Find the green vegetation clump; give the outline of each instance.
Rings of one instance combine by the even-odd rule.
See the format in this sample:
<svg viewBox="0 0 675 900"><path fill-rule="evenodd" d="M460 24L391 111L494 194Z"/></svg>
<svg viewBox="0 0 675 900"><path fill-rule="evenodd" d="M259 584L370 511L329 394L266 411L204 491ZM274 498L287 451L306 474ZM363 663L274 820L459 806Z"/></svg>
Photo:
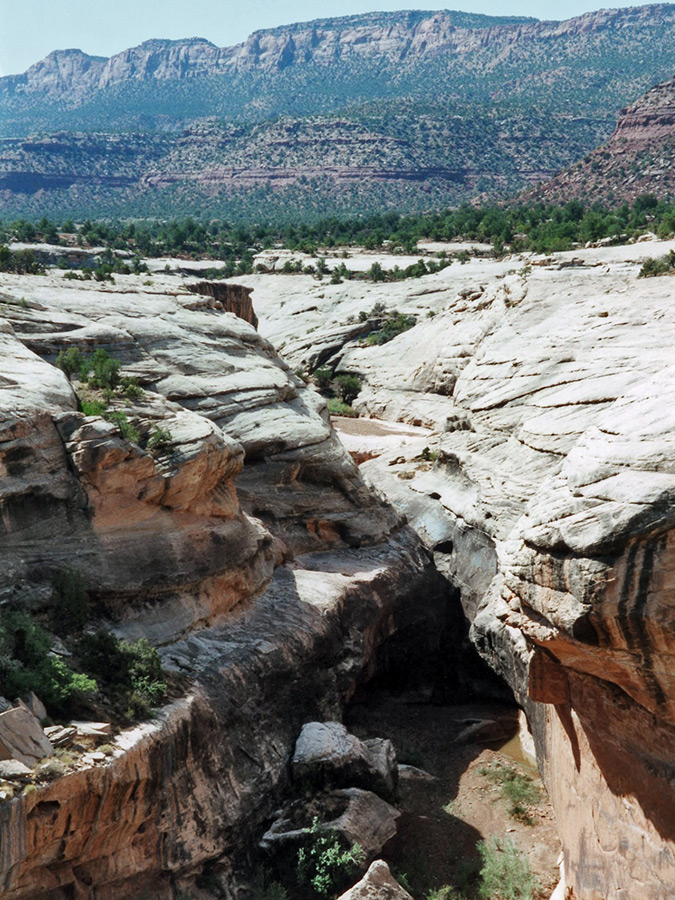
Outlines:
<svg viewBox="0 0 675 900"><path fill-rule="evenodd" d="M88 401L82 399L81 404L82 411L85 416L102 416L107 408L106 404L97 400Z"/></svg>
<svg viewBox="0 0 675 900"><path fill-rule="evenodd" d="M103 412L103 417L112 424L116 426L120 432L123 438L133 443L139 443L140 439L140 435L137 429L133 424L129 422L127 415L123 411L115 410L108 410Z"/></svg>
<svg viewBox="0 0 675 900"><path fill-rule="evenodd" d="M332 398L327 400L327 408L330 415L337 416L357 418L358 414L351 405L343 402L334 398Z"/></svg>
<svg viewBox="0 0 675 900"><path fill-rule="evenodd" d="M321 366L315 370L312 376L312 380L319 390L323 391L329 388L333 379L334 375L333 371L327 366Z"/></svg>
<svg viewBox="0 0 675 900"><path fill-rule="evenodd" d="M657 259L650 257L644 262L640 270L638 277L643 278L654 277L669 274L675 272L675 251L671 250L668 255Z"/></svg>
<svg viewBox="0 0 675 900"><path fill-rule="evenodd" d="M481 884L479 890L480 897L489 900L532 900L537 884L528 860L510 837L493 836L487 841L480 841L477 846L482 860L482 866L480 872Z"/></svg>
<svg viewBox="0 0 675 900"><path fill-rule="evenodd" d="M171 432L168 429L157 426L153 428L147 443L147 447L151 450L160 449L170 445L173 439Z"/></svg>
<svg viewBox="0 0 675 900"><path fill-rule="evenodd" d="M383 321L381 327L377 330L370 333L366 339L366 344L370 346L375 345L382 345L415 326L416 322L415 316L392 311Z"/></svg>
<svg viewBox="0 0 675 900"><path fill-rule="evenodd" d="M70 381L73 375L80 372L85 364L85 359L77 347L71 347L66 350L59 351L56 361L56 366L64 372Z"/></svg>
<svg viewBox="0 0 675 900"><path fill-rule="evenodd" d="M45 268L43 264L39 262L33 250L29 249L15 251L11 251L5 244L0 244L0 271L5 272L11 272L17 274L44 274Z"/></svg>
<svg viewBox="0 0 675 900"><path fill-rule="evenodd" d="M356 375L348 374L340 374L332 382L333 389L340 400L349 405L355 400L362 388L361 380Z"/></svg>
<svg viewBox="0 0 675 900"><path fill-rule="evenodd" d="M339 893L357 871L365 859L363 851L357 843L350 848L340 834L321 827L318 818L314 818L312 825L309 829L305 829L306 837L305 845L298 850L297 865L298 881L302 884L309 884L317 895L325 898Z"/></svg>
<svg viewBox="0 0 675 900"><path fill-rule="evenodd" d="M147 715L151 706L159 704L165 698L167 689L166 681L157 652L143 637L134 643L118 640L113 634L100 630L94 634L85 634L78 643L78 652L84 669L96 678L102 691L106 694L123 719L131 721Z"/></svg>
<svg viewBox="0 0 675 900"><path fill-rule="evenodd" d="M539 803L541 799L540 790L530 777L521 773L513 767L498 763L489 768L481 768L478 772L494 784L500 786L502 797L510 804L509 813L512 817L521 821L525 824L534 824L534 820L528 814L527 807Z"/></svg>
<svg viewBox="0 0 675 900"><path fill-rule="evenodd" d="M43 701L51 713L58 715L70 713L81 701L97 692L97 683L85 674L73 672L60 657L49 656L52 641L48 633L36 623L27 611L3 611L0 615L0 681L3 693L12 698L34 691Z"/></svg>
<svg viewBox="0 0 675 900"><path fill-rule="evenodd" d="M88 379L89 386L93 388L114 390L120 384L120 376L121 362L111 357L104 348L99 348L94 353L90 360L86 362L81 370L81 374L92 372Z"/></svg>

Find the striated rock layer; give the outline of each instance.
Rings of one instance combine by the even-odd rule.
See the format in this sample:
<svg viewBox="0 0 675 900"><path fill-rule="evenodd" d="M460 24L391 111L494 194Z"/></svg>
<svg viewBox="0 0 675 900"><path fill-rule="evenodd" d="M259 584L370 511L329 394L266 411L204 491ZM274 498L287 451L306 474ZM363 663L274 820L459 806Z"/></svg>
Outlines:
<svg viewBox="0 0 675 900"><path fill-rule="evenodd" d="M530 198L557 203L576 198L586 201L616 204L619 199L631 202L646 194L655 194L659 199L672 201L675 194L674 164L675 160L675 77L655 86L621 111L615 130L610 139L573 166L531 192Z"/></svg>
<svg viewBox="0 0 675 900"><path fill-rule="evenodd" d="M115 287L90 287L50 277L5 277L0 290L0 600L38 612L48 607L51 575L65 564L80 570L99 621L125 638L148 637L159 647L164 666L187 679L188 695L161 710L154 721L117 737L111 758L0 805L0 893L9 900L115 900L132 896L171 897L213 862L226 872L255 838L284 793L294 743L305 721L336 720L358 682L376 672L379 648L395 633L423 655L438 642L446 592L428 553L395 512L369 490L329 426L323 400L304 387L251 325L224 309L223 298L195 293L169 279L148 290L137 278L120 276ZM102 347L124 363L124 373L137 376L146 391L140 399L113 402L139 431L138 441L129 441L110 421L80 413L72 384L53 364L59 351L75 346L86 353ZM159 447L148 440L159 428L169 435ZM250 305L247 290L233 288L232 297Z"/></svg>
<svg viewBox="0 0 675 900"><path fill-rule="evenodd" d="M303 337L311 321L317 346L328 346L327 363L360 376L365 384L355 405L363 413L428 427L433 433L402 432L398 447L387 449L375 425L371 442L377 449L361 469L406 515L434 553L438 567L459 587L475 645L491 666L508 680L531 721L540 766L553 801L564 846L567 889L576 900L667 900L675 883L675 555L675 415L669 399L675 386L672 278L637 279L642 259L668 252L673 244L649 244L582 251L546 259L474 261L406 285L323 287L322 324L314 296L285 306L285 320L268 306L260 278L262 326L267 335L282 334L301 362L308 353ZM345 331L342 347L334 343L338 324L377 303L418 317L416 326L383 346L361 346ZM367 449L368 422L361 419L362 457Z"/></svg>

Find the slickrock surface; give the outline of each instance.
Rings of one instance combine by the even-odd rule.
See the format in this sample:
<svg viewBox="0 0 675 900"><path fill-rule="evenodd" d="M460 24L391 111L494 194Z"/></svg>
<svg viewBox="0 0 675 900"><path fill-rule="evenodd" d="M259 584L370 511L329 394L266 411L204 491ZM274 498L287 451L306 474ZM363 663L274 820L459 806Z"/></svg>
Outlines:
<svg viewBox="0 0 675 900"><path fill-rule="evenodd" d="M666 900L675 882L675 796L672 783L675 739L675 587L673 582L675 506L675 415L673 411L675 321L672 278L637 279L640 261L666 253L673 245L649 242L632 246L580 251L542 259L471 262L407 284L316 286L286 296L282 311L265 298L265 279L257 281L262 332L290 348L290 363L303 363L308 325L316 342L376 302L418 316L418 325L384 346L361 347L354 341L331 353L329 363L361 376L365 385L355 405L363 413L435 429L436 438L405 436L396 450L380 446L381 454L361 468L407 516L434 553L439 568L459 586L475 644L493 667L507 678L530 717L541 767L556 810L564 845L567 885L581 900Z"/></svg>
<svg viewBox="0 0 675 900"><path fill-rule="evenodd" d="M379 646L397 631L424 655L438 638L445 592L426 550L397 514L365 486L356 467L329 427L324 401L302 384L251 325L169 278L148 289L138 278L121 276L114 287L72 283L55 276L1 278L0 319L0 597L39 611L49 603L51 575L64 564L78 568L103 620L123 637L147 636L159 646L164 665L188 679L189 694L161 710L154 721L116 737L113 754L89 753L90 766L0 805L0 892L9 900L87 898L172 897L214 860L226 871L242 848L250 847L283 794L294 744L304 721L337 719L358 682L376 672ZM85 353L103 346L146 390L141 400L115 401L141 433L134 444L103 418L79 414L73 386L53 363L59 351L75 345ZM170 444L150 451L146 438L157 425L170 431Z"/></svg>

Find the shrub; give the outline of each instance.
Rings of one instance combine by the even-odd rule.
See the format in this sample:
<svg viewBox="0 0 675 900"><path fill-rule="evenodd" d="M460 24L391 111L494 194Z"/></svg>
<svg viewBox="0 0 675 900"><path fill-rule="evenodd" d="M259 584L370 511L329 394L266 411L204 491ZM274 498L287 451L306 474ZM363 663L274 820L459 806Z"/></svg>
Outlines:
<svg viewBox="0 0 675 900"><path fill-rule="evenodd" d="M509 814L514 818L518 819L526 824L534 824L527 812L526 806L538 803L541 798L539 789L530 777L519 772L513 767L498 763L493 768L483 768L479 770L480 774L487 778L493 783L500 786L502 797L510 803Z"/></svg>
<svg viewBox="0 0 675 900"><path fill-rule="evenodd" d="M344 403L351 404L362 389L362 384L360 380L356 375L344 374L336 377L333 382L333 386L336 394Z"/></svg>
<svg viewBox="0 0 675 900"><path fill-rule="evenodd" d="M121 362L109 356L105 349L99 348L94 353L90 362L90 367L93 373L89 380L90 387L103 389L108 388L112 390L118 386L120 380L119 373L121 366Z"/></svg>
<svg viewBox="0 0 675 900"><path fill-rule="evenodd" d="M349 848L344 838L338 833L321 827L318 818L314 818L311 828L305 830L307 838L305 844L298 850L297 865L298 879L300 883L309 883L318 895L327 896L338 892L358 869L365 859L360 845L356 844Z"/></svg>
<svg viewBox="0 0 675 900"><path fill-rule="evenodd" d="M324 365L315 370L312 376L315 385L322 391L328 389L333 378L333 372L329 367Z"/></svg>
<svg viewBox="0 0 675 900"><path fill-rule="evenodd" d="M38 780L51 782L65 775L67 770L63 762L57 759L49 759L39 766L35 773Z"/></svg>
<svg viewBox="0 0 675 900"><path fill-rule="evenodd" d="M143 398L145 392L140 386L136 378L128 377L125 376L120 379L120 386L126 398L132 400L138 400Z"/></svg>
<svg viewBox="0 0 675 900"><path fill-rule="evenodd" d="M31 691L39 695L51 713L61 714L68 713L80 701L97 690L97 683L87 676L70 670L61 658L49 656L51 640L47 632L34 622L27 611L4 611L0 617L0 680L3 692L10 697L21 696Z"/></svg>
<svg viewBox="0 0 675 900"><path fill-rule="evenodd" d="M125 439L133 443L138 443L140 438L139 432L128 420L126 413L119 411L108 411L103 414L105 419L116 426Z"/></svg>
<svg viewBox="0 0 675 900"><path fill-rule="evenodd" d="M529 862L511 838L493 835L488 841L480 841L477 846L482 860L482 866L480 872L481 884L479 890L480 897L489 900L496 898L500 900L531 900L536 886L536 882L531 870Z"/></svg>
<svg viewBox="0 0 675 900"><path fill-rule="evenodd" d="M168 429L156 426L152 431L148 440L147 446L149 450L159 449L165 447L171 443L173 439L171 432Z"/></svg>
<svg viewBox="0 0 675 900"><path fill-rule="evenodd" d="M412 315L407 315L397 312L389 314L382 323L380 329L369 334L366 341L367 345L381 345L390 341L395 337L411 328L416 324L416 318Z"/></svg>
<svg viewBox="0 0 675 900"><path fill-rule="evenodd" d="M121 641L112 634L99 629L95 634L84 635L77 648L84 668L98 679L101 686L114 700L124 717L131 720L147 714L149 705L158 705L166 695L166 682L157 651L143 638L135 642Z"/></svg>
<svg viewBox="0 0 675 900"><path fill-rule="evenodd" d="M99 401L90 401L82 400L81 405L82 411L85 416L101 416L105 412L107 408L105 404Z"/></svg>
<svg viewBox="0 0 675 900"><path fill-rule="evenodd" d="M56 360L56 366L62 370L67 375L69 382L72 378L72 375L81 370L84 358L77 347L70 347L68 350L60 351Z"/></svg>
<svg viewBox="0 0 675 900"><path fill-rule="evenodd" d="M354 410L352 406L336 399L329 399L327 403L329 415L349 417L358 417L358 413Z"/></svg>
<svg viewBox="0 0 675 900"><path fill-rule="evenodd" d="M52 577L53 628L58 634L66 635L74 631L81 631L89 616L89 608L84 589L81 573L77 570L65 566Z"/></svg>
<svg viewBox="0 0 675 900"><path fill-rule="evenodd" d="M644 262L640 270L638 277L643 278L654 277L672 272L675 268L675 251L671 250L668 255L657 259L650 257Z"/></svg>

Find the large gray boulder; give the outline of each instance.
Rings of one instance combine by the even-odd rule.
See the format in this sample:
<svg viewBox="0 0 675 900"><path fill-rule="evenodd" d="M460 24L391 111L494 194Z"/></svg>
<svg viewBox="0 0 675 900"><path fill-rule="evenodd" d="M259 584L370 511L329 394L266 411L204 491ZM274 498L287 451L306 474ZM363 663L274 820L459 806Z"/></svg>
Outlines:
<svg viewBox="0 0 675 900"><path fill-rule="evenodd" d="M260 842L261 848L272 855L286 854L294 851L306 842L309 829L317 819L319 829L342 837L350 846L359 845L363 851L365 860L372 860L395 835L400 812L374 793L355 788L329 792L294 802L281 811Z"/></svg>
<svg viewBox="0 0 675 900"><path fill-rule="evenodd" d="M395 750L390 740L376 739L363 741L348 732L345 726L337 722L312 722L304 725L296 744L292 762L293 777L296 782L314 787L357 787L373 791L389 799L393 798L396 790L398 774Z"/></svg>
<svg viewBox="0 0 675 900"><path fill-rule="evenodd" d="M0 713L0 760L7 760L14 759L30 767L43 758L53 755L53 747L34 715L24 706L19 706Z"/></svg>

